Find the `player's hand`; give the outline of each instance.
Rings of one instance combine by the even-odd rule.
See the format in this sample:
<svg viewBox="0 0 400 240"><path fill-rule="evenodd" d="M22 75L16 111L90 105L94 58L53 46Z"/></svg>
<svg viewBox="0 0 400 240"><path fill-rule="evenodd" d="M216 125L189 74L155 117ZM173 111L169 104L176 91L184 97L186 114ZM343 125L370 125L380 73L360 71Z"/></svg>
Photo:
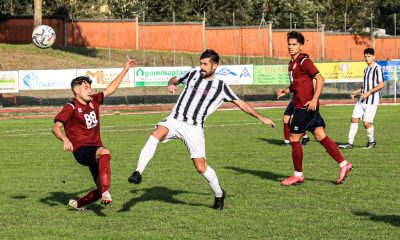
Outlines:
<svg viewBox="0 0 400 240"><path fill-rule="evenodd" d="M358 93L351 93L350 95L352 99L352 100L356 100L355 97L357 94Z"/></svg>
<svg viewBox="0 0 400 240"><path fill-rule="evenodd" d="M319 101L315 100L310 100L312 101L308 101L305 105L307 107L307 111L312 110L310 111L315 111L317 107L317 102Z"/></svg>
<svg viewBox="0 0 400 240"><path fill-rule="evenodd" d="M362 94L360 98L363 100L367 99L368 97L369 95L370 97L370 93L368 92L366 92Z"/></svg>
<svg viewBox="0 0 400 240"><path fill-rule="evenodd" d="M129 69L129 68L137 66L136 65L136 60L135 60L131 57L129 56L127 61L125 65L125 69Z"/></svg>
<svg viewBox="0 0 400 240"><path fill-rule="evenodd" d="M176 86L172 84L170 85L168 85L167 90L169 92L173 94L175 94L176 89L177 91L177 86Z"/></svg>
<svg viewBox="0 0 400 240"><path fill-rule="evenodd" d="M277 100L278 99L281 97L285 96L286 94L285 90L287 89L280 89L276 91Z"/></svg>
<svg viewBox="0 0 400 240"><path fill-rule="evenodd" d="M273 128L277 127L276 126L274 122L269 118L263 117L261 117L259 118L262 123L269 125Z"/></svg>
<svg viewBox="0 0 400 240"><path fill-rule="evenodd" d="M71 142L67 139L63 141L63 147L64 151L71 151L72 153L73 149L73 146Z"/></svg>

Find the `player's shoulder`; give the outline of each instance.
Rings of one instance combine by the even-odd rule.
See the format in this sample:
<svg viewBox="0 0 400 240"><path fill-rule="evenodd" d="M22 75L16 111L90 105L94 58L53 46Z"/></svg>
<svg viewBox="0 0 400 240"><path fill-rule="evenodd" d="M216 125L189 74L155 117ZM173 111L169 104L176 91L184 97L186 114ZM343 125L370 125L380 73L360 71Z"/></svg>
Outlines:
<svg viewBox="0 0 400 240"><path fill-rule="evenodd" d="M74 99L68 102L64 105L64 108L74 110L77 104L76 105L76 100Z"/></svg>
<svg viewBox="0 0 400 240"><path fill-rule="evenodd" d="M302 65L309 63L313 63L313 62L310 58L308 54L303 53L303 55L302 53L299 57L299 60L298 60L301 66Z"/></svg>

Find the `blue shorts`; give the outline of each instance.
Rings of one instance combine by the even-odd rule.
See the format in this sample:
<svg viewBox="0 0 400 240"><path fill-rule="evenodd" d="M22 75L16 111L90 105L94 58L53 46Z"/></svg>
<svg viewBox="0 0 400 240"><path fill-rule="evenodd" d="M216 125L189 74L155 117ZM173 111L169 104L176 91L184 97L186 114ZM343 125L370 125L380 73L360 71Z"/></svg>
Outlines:
<svg viewBox="0 0 400 240"><path fill-rule="evenodd" d="M89 167L92 176L95 183L99 175L99 171L98 162L96 158L96 152L99 147L100 149L100 146L83 146L81 147L80 147L73 153L76 160L76 161L82 165Z"/></svg>
<svg viewBox="0 0 400 240"><path fill-rule="evenodd" d="M294 110L289 122L290 130L291 133L299 134L304 133L307 131L314 132L316 128L321 126L325 128L325 123L322 117L319 112L319 107L317 107L316 111L310 111L312 110L307 111L307 108L295 109Z"/></svg>

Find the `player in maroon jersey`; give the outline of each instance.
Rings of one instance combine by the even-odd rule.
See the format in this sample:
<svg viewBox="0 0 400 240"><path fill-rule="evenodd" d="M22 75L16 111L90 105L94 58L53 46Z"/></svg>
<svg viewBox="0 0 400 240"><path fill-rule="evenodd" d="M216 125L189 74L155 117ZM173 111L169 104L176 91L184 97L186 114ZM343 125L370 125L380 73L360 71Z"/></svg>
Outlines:
<svg viewBox="0 0 400 240"><path fill-rule="evenodd" d="M92 82L88 76L79 76L71 81L71 89L75 98L66 104L61 111L56 116L54 120L55 123L52 129L53 133L59 140L63 141L63 147L64 151L72 151L78 163L88 167L96 184L97 189L91 191L85 196L77 201L75 200L70 200L69 205L77 210L83 210L82 206L91 203L100 199L103 204L110 204L112 200L109 190L111 173L110 168L110 161L111 159L110 150L103 146L100 135L100 119L99 108L105 98L111 95L116 91L128 70L136 65L135 60L128 59L122 71L107 87L103 92L92 94L91 87ZM63 126L65 134L60 130Z"/></svg>
<svg viewBox="0 0 400 240"><path fill-rule="evenodd" d="M321 145L325 148L328 153L340 166L340 170L339 177L336 184L342 183L352 168L352 164L344 159L337 146L327 135L325 131L325 123L319 112L319 98L323 88L324 78L307 55L302 53L302 49L304 44L304 37L301 33L293 31L287 34L288 50L292 60L289 64L289 75L291 78L291 83L289 87L277 91L278 98L283 96L288 93L293 92L294 96L292 100L294 103L294 109L290 121L290 141L292 148L292 158L295 171L293 175L282 181L282 185L288 186L305 182L302 170L303 152L300 142L300 138L306 131L310 131ZM313 82L314 78L316 82L314 89Z"/></svg>

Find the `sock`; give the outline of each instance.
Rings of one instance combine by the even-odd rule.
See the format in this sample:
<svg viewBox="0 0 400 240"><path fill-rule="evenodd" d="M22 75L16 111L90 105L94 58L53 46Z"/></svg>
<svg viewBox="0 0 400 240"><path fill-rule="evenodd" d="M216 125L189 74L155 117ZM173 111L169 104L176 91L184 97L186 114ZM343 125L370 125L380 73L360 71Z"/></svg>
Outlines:
<svg viewBox="0 0 400 240"><path fill-rule="evenodd" d="M296 172L302 172L303 151L302 148L301 143L297 141L298 142L291 142L292 150L292 157L294 168Z"/></svg>
<svg viewBox="0 0 400 240"><path fill-rule="evenodd" d="M79 199L77 202L78 203L77 206L79 208L86 205L96 201L101 198L101 195L97 192L96 188L95 190L90 191L87 195Z"/></svg>
<svg viewBox="0 0 400 240"><path fill-rule="evenodd" d="M102 193L109 190L110 188L111 173L110 166L111 155L109 154L103 154L105 155L101 155L99 161L99 177L101 184L101 189Z"/></svg>
<svg viewBox="0 0 400 240"><path fill-rule="evenodd" d="M334 160L340 164L341 163L345 160L344 159L336 144L327 136L325 138L320 141L320 144L324 146L324 147L328 153Z"/></svg>
<svg viewBox="0 0 400 240"><path fill-rule="evenodd" d="M137 171L141 174L142 174L146 166L151 159L153 157L157 147L159 140L155 137L152 135L151 134L148 140L142 150L140 154L138 163L136 171Z"/></svg>
<svg viewBox="0 0 400 240"><path fill-rule="evenodd" d="M347 161L345 160L343 161L339 164L341 169L343 167L347 164Z"/></svg>
<svg viewBox="0 0 400 240"><path fill-rule="evenodd" d="M354 143L354 139L357 133L358 129L358 123L351 123L349 132L348 137L349 140L348 141L349 144L353 144Z"/></svg>
<svg viewBox="0 0 400 240"><path fill-rule="evenodd" d="M367 133L368 139L369 142L373 142L375 141L374 138L374 126L369 127L371 128L366 129Z"/></svg>
<svg viewBox="0 0 400 240"><path fill-rule="evenodd" d="M289 143L290 135L290 130L289 123L284 123L283 131L284 135L284 138L285 142L288 141Z"/></svg>
<svg viewBox="0 0 400 240"><path fill-rule="evenodd" d="M297 178L299 178L303 176L303 174L304 173L295 171L294 174Z"/></svg>
<svg viewBox="0 0 400 240"><path fill-rule="evenodd" d="M207 166L207 168L205 172L203 173L202 174L208 182L210 187L215 194L216 197L221 197L223 194L222 190L219 184L218 178L215 171L209 166Z"/></svg>

